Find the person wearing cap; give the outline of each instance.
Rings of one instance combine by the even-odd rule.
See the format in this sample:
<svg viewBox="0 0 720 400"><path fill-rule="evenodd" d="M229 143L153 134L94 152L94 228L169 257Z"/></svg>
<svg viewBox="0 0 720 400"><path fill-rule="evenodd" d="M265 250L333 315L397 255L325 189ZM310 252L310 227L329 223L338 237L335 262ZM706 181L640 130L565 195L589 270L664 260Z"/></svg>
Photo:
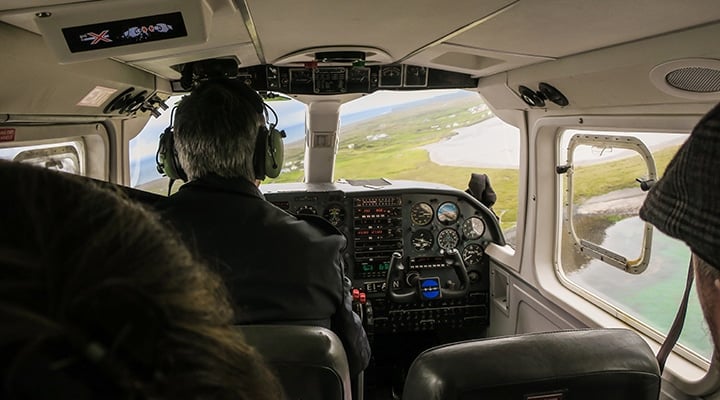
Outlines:
<svg viewBox="0 0 720 400"><path fill-rule="evenodd" d="M260 95L238 79L217 79L202 82L181 100L177 108L173 128L174 146L187 183L157 206L164 219L224 278L236 308L235 323L240 324L286 324L319 326L331 329L343 342L351 374L356 375L369 364L370 346L359 317L352 310L351 284L345 275L342 253L346 245L346 239L333 225L317 216L291 215L266 200L258 187L265 174L256 164L259 138L266 122L264 115L266 107Z"/></svg>
<svg viewBox="0 0 720 400"><path fill-rule="evenodd" d="M639 213L640 217L671 237L682 240L690 247L699 300L713 339L716 356L720 349L720 267L720 103L701 119L688 138L668 165L665 174L651 189Z"/></svg>

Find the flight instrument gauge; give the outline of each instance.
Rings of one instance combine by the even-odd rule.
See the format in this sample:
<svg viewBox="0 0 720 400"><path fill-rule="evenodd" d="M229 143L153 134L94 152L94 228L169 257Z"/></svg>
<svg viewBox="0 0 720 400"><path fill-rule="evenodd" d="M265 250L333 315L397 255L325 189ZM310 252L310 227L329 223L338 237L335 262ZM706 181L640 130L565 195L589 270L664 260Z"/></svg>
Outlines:
<svg viewBox="0 0 720 400"><path fill-rule="evenodd" d="M459 242L460 237L457 231L451 228L446 228L439 232L437 240L439 246L443 249L448 250L456 248Z"/></svg>
<svg viewBox="0 0 720 400"><path fill-rule="evenodd" d="M332 204L326 208L323 214L323 218L330 222L333 225L337 227L341 226L345 220L345 212L344 208L340 205L336 204Z"/></svg>
<svg viewBox="0 0 720 400"><path fill-rule="evenodd" d="M304 205L299 207L295 210L296 214L312 215L317 215L317 211L313 206L309 205Z"/></svg>
<svg viewBox="0 0 720 400"><path fill-rule="evenodd" d="M423 226L428 224L432 221L433 215L433 209L429 204L424 202L414 204L411 208L411 221L414 225Z"/></svg>
<svg viewBox="0 0 720 400"><path fill-rule="evenodd" d="M438 207L437 213L437 217L440 222L444 224L449 225L453 223L457 220L459 215L459 211L458 207L455 203L451 202L445 202Z"/></svg>
<svg viewBox="0 0 720 400"><path fill-rule="evenodd" d="M484 233L485 229L485 225L484 221L480 218L475 216L472 216L465 221L462 225L462 232L464 236L468 239L472 240L480 238Z"/></svg>
<svg viewBox="0 0 720 400"><path fill-rule="evenodd" d="M411 242L414 249L418 251L424 251L429 250L432 246L434 242L433 236L431 232L425 229L421 229L414 232L411 237Z"/></svg>
<svg viewBox="0 0 720 400"><path fill-rule="evenodd" d="M384 87L398 87L402 86L402 67L399 65L388 65L380 67L380 79L379 86Z"/></svg>
<svg viewBox="0 0 720 400"><path fill-rule="evenodd" d="M463 260L466 265L474 265L479 263L482 259L483 253L483 249L481 245L476 243L472 243L465 247L462 252L462 256Z"/></svg>

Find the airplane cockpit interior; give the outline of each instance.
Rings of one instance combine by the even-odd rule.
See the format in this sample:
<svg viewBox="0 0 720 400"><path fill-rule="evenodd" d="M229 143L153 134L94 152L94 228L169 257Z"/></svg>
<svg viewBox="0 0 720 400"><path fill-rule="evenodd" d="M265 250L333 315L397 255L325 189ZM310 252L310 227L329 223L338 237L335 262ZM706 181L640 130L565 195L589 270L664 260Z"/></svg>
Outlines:
<svg viewBox="0 0 720 400"><path fill-rule="evenodd" d="M222 0L11 0L0 3L0 158L82 176L123 193L152 212L168 196L180 192L189 180L176 172L176 153L161 137L171 129L178 104L204 81L229 80L245 85L263 97L266 122L273 138L265 156L266 178L257 187L269 204L299 218L322 219L329 230L345 237L342 259L355 312L367 336L373 356L363 373L350 377L343 347L330 329L276 325L239 327L275 370L289 399L605 399L720 399L720 377L711 331L694 288L684 294L690 248L638 217L643 201L700 120L720 99L720 4L717 0L547 1L524 0L365 2ZM676 313L685 306L684 327L675 327ZM283 252L287 243L277 242L274 251Z"/></svg>

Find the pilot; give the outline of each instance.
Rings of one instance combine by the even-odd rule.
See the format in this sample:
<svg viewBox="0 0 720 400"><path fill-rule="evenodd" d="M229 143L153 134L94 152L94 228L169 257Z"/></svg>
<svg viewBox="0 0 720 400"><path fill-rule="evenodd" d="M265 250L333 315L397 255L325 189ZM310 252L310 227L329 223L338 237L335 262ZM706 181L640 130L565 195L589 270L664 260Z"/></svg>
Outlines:
<svg viewBox="0 0 720 400"><path fill-rule="evenodd" d="M260 96L241 81L233 79L217 79L202 82L178 104L172 133L179 171L186 173L187 183L158 206L160 212L184 237L224 278L236 306L236 324L290 324L320 326L332 329L340 338L347 353L351 374L355 375L367 367L370 356L369 344L360 319L352 310L351 284L345 275L342 253L347 241L331 224L318 217L290 215L266 200L258 188L260 181L264 179L266 162L282 164L265 148L268 134L277 134L266 126L266 106Z"/></svg>
<svg viewBox="0 0 720 400"><path fill-rule="evenodd" d="M684 241L691 249L699 301L713 338L716 358L720 351L720 173L720 103L701 119L686 142L681 147L669 164L663 177L651 189L640 211L640 217L670 236Z"/></svg>

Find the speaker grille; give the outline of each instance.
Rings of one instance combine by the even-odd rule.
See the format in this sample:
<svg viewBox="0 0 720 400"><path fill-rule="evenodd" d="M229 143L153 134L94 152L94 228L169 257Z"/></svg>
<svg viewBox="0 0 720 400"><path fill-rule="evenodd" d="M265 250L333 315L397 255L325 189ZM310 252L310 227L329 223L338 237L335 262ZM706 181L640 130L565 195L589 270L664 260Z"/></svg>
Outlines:
<svg viewBox="0 0 720 400"><path fill-rule="evenodd" d="M666 82L673 87L681 90L698 93L707 93L720 92L720 70L716 69L701 67L684 67L672 71L667 74L665 78Z"/></svg>

